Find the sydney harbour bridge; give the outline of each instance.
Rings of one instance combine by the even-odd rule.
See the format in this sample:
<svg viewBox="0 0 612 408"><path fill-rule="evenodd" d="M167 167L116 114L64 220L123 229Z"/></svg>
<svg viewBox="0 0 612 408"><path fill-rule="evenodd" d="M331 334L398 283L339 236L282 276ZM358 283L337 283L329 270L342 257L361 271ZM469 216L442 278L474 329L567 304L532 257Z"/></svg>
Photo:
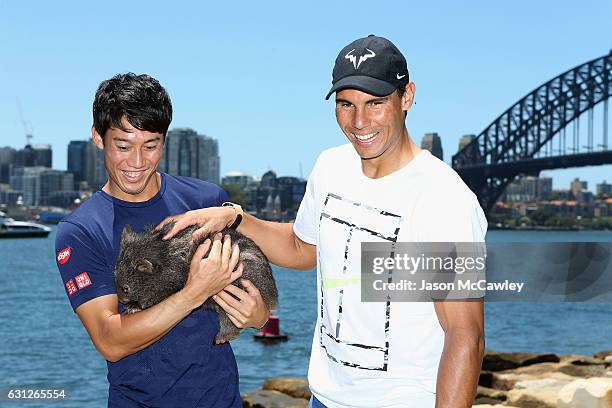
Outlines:
<svg viewBox="0 0 612 408"><path fill-rule="evenodd" d="M541 85L511 106L491 123L478 135L472 138L452 157L452 166L477 196L484 210L489 213L507 185L519 175L538 175L541 170L600 165L612 163L612 151L608 142L608 102L612 88L612 49L608 54L574 67ZM584 124L586 118L586 130Z"/></svg>

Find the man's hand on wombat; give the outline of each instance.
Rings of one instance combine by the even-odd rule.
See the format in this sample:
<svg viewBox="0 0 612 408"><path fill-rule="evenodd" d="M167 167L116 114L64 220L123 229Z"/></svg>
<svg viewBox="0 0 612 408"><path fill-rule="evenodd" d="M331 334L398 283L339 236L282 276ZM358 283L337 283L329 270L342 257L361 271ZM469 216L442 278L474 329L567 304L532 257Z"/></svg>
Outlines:
<svg viewBox="0 0 612 408"><path fill-rule="evenodd" d="M240 329L248 327L260 328L267 322L270 313L262 297L258 288L249 280L245 279L241 279L241 283L245 291L234 285L229 285L213 297L214 301L223 308L234 325Z"/></svg>
<svg viewBox="0 0 612 408"><path fill-rule="evenodd" d="M174 222L173 226L163 238L165 240L170 239L184 229L192 225L197 225L198 229L192 233L195 240L200 239L208 235L222 230L232 224L236 217L236 212L230 207L211 207L195 210L191 210L184 213L167 217L158 224L155 229L157 231L170 222Z"/></svg>
<svg viewBox="0 0 612 408"><path fill-rule="evenodd" d="M209 238L198 247L192 259L186 284L182 290L187 297L195 303L195 307L199 306L210 297L222 290L242 275L243 267L242 263L239 264L239 249L237 245L232 245L230 237L226 236L222 241L221 234L216 234L212 242L212 248ZM210 252L206 258L204 256L210 247Z"/></svg>

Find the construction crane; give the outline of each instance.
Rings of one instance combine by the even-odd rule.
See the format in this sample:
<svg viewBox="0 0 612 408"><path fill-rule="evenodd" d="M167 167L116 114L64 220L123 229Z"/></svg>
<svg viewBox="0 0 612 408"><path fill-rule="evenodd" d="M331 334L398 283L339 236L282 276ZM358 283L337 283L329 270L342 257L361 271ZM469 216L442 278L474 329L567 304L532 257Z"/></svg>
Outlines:
<svg viewBox="0 0 612 408"><path fill-rule="evenodd" d="M25 119L23 113L21 106L20 101L18 97L16 97L16 102L17 106L20 116L22 124L24 128L26 140L26 146L27 146L31 145L31 141L33 137L33 130L32 128Z"/></svg>

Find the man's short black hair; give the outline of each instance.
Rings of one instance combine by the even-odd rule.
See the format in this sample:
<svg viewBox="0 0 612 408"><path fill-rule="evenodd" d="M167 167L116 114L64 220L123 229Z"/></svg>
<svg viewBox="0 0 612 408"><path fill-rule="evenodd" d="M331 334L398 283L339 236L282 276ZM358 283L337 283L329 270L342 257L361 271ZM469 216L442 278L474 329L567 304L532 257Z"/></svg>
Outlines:
<svg viewBox="0 0 612 408"><path fill-rule="evenodd" d="M138 75L131 73L118 74L108 80L103 81L98 87L93 104L93 113L94 127L103 140L108 129L114 128L126 130L122 124L123 117L134 127L140 130L159 133L165 136L172 119L172 106L169 95L156 79L146 74Z"/></svg>

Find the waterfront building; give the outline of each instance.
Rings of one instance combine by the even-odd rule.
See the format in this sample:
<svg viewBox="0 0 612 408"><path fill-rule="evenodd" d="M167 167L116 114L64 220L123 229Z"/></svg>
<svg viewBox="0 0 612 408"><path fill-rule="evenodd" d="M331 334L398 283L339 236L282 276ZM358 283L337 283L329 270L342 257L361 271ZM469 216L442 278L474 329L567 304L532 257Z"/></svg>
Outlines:
<svg viewBox="0 0 612 408"><path fill-rule="evenodd" d="M91 139L88 142L85 157L85 176L84 180L87 181L88 188L95 191L106 183L108 176L104 163L104 159L103 150L99 149Z"/></svg>
<svg viewBox="0 0 612 408"><path fill-rule="evenodd" d="M194 177L214 183L219 185L220 173L220 159L218 151L218 144L217 140L207 136L198 134L195 130L188 128L177 128L167 132L164 148L164 155L159 167L161 171L176 175Z"/></svg>
<svg viewBox="0 0 612 408"><path fill-rule="evenodd" d="M50 169L42 166L34 167L13 167L10 179L10 190L15 194L21 195L23 205L29 206L50 205L53 201L53 197L64 194L64 192L74 192L74 181L72 173L63 171Z"/></svg>
<svg viewBox="0 0 612 408"><path fill-rule="evenodd" d="M538 179L532 176L524 176L517 179L512 182L506 187L505 194L505 199L509 201L522 202L534 202L536 198Z"/></svg>
<svg viewBox="0 0 612 408"><path fill-rule="evenodd" d="M249 174L242 172L235 171L231 171L226 174L222 179L221 184L233 184L239 186L242 190L246 189L248 185L254 183L254 177Z"/></svg>
<svg viewBox="0 0 612 408"><path fill-rule="evenodd" d="M536 195L538 200L548 200L552 192L553 181L551 177L542 176L538 178L537 185L537 191Z"/></svg>
<svg viewBox="0 0 612 408"><path fill-rule="evenodd" d="M608 195L608 196L612 195L612 184L607 183L605 180L603 182L596 185L596 195L599 196L604 195Z"/></svg>
<svg viewBox="0 0 612 408"><path fill-rule="evenodd" d="M52 168L52 149L50 144L38 144L32 145L28 144L22 149L15 151L13 163L16 167L43 167Z"/></svg>
<svg viewBox="0 0 612 408"><path fill-rule="evenodd" d="M10 176L10 169L14 162L15 162L15 158L16 150L10 147L2 147L0 150L0 184L8 184Z"/></svg>
<svg viewBox="0 0 612 408"><path fill-rule="evenodd" d="M88 141L84 140L74 140L69 142L67 150L67 170L73 174L75 184L77 185L81 182L86 180L87 170Z"/></svg>
<svg viewBox="0 0 612 408"><path fill-rule="evenodd" d="M441 139L437 133L426 133L423 137L421 143L421 148L429 151L436 157L441 160L443 160L443 151L442 146Z"/></svg>

